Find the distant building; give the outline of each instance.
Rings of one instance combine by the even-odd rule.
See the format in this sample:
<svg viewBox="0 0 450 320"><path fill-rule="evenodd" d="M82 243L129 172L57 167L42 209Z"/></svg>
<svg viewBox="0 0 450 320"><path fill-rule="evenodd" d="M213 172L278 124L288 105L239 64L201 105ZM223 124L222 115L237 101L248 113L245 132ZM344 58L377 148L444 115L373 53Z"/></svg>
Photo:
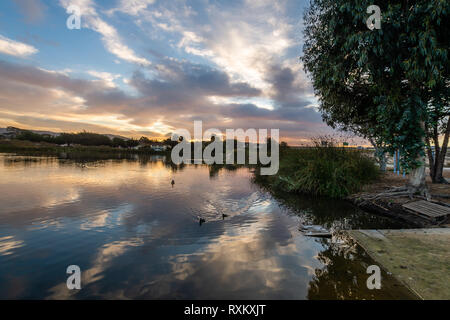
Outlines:
<svg viewBox="0 0 450 320"><path fill-rule="evenodd" d="M158 152L162 152L167 151L168 147L167 145L154 145L154 144L150 146L152 150Z"/></svg>
<svg viewBox="0 0 450 320"><path fill-rule="evenodd" d="M132 148L136 150L141 149L150 149L153 151L158 152L162 152L166 151L171 147L161 142L151 142L150 144L142 143L139 146L135 147Z"/></svg>

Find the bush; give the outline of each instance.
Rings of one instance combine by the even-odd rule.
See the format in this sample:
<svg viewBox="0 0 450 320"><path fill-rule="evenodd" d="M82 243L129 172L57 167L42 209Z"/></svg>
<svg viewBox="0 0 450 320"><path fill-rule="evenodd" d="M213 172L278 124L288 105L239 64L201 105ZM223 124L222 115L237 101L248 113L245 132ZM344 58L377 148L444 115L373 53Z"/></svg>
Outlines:
<svg viewBox="0 0 450 320"><path fill-rule="evenodd" d="M362 186L377 179L379 175L379 169L376 165L374 160L358 150L336 147L331 143L324 145L315 144L315 147L302 149L288 149L280 160L280 169L277 175L269 179L269 184L273 187L280 188L285 191L332 197L333 198L343 198L351 194L360 190Z"/></svg>

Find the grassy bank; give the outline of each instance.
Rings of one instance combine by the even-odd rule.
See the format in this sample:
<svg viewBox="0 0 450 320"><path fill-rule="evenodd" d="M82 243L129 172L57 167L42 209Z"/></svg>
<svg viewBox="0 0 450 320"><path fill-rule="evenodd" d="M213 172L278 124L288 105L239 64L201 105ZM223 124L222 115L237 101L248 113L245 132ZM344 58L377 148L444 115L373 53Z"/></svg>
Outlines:
<svg viewBox="0 0 450 320"><path fill-rule="evenodd" d="M333 145L325 146L316 145L315 147L299 149L288 148L280 150L280 168L278 174L273 176L266 176L256 175L255 181L270 190L298 193L336 198L343 198L351 194L359 191L363 186L376 180L379 176L379 170L373 159L363 152L354 149L334 147Z"/></svg>

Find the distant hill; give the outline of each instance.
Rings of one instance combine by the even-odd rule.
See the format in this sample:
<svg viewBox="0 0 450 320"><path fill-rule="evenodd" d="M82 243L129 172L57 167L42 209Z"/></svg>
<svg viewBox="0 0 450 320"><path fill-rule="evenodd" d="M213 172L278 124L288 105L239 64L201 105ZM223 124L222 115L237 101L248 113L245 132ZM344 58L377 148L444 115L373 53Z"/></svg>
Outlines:
<svg viewBox="0 0 450 320"><path fill-rule="evenodd" d="M43 135L47 135L55 137L55 136L59 136L61 133L49 131L33 130L23 129L15 127L8 127L6 128L0 128L0 135L6 135L12 133L18 134L22 131L30 131L37 134ZM114 138L119 138L125 140L129 140L129 138L123 136L110 134L101 134L105 136L106 136L112 140Z"/></svg>

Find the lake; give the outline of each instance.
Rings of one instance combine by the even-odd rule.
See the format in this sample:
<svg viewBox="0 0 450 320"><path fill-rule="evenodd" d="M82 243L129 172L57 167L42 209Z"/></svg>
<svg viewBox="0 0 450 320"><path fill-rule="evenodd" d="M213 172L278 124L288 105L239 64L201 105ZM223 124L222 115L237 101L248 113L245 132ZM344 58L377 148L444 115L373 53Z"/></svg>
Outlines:
<svg viewBox="0 0 450 320"><path fill-rule="evenodd" d="M361 249L342 237L327 239L306 237L299 230L299 224L317 224L334 230L358 228L401 228L400 224L361 211L347 202L293 195L272 195L253 182L252 174L248 169L220 168L203 165L174 166L161 156L146 157L130 156L126 159L95 160L67 156L52 157L0 154L0 299L407 299L412 297L407 290L387 274L382 272L382 290L368 290L366 268L374 263ZM67 290L68 265L78 265L82 271L81 290Z"/></svg>

